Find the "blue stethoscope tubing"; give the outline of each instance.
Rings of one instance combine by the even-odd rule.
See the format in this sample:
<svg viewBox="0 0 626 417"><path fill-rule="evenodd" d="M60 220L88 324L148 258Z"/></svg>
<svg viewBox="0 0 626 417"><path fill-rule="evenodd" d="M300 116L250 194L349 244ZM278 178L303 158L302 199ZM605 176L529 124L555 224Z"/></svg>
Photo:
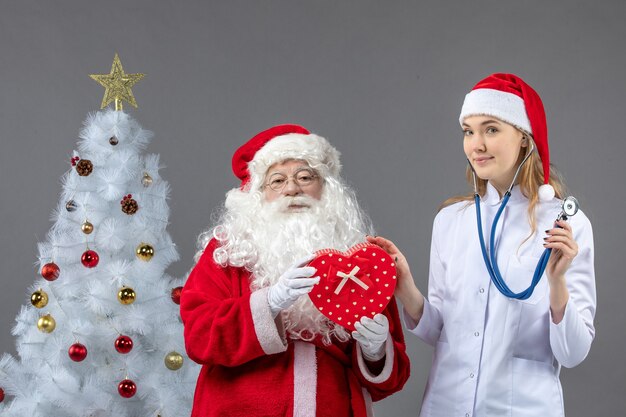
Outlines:
<svg viewBox="0 0 626 417"><path fill-rule="evenodd" d="M501 274L497 263L495 243L495 236L496 226L499 220L501 214L509 199L511 194L507 191L496 214L491 228L489 253L487 252L482 229L482 225L480 205L480 196L475 194L475 202L479 237L481 249L484 261L491 279L495 286L501 293L507 297L522 300L528 299L532 294L536 286L539 282L546 268L552 249L547 247L542 254L537 264L529 287L518 293L514 292L509 288Z"/></svg>
<svg viewBox="0 0 626 417"><path fill-rule="evenodd" d="M535 269L530 285L524 290L520 292L514 292L509 288L501 274L497 262L495 240L496 228L501 215L509 200L511 195L511 191L516 182L516 179L522 167L535 149L531 141L531 148L518 168L509 189L505 193L491 227L490 235L489 252L487 250L483 233L480 203L480 196L477 190L476 173L468 159L468 162L472 171L474 183L474 197L477 219L477 226L482 254L487 270L494 285L502 294L509 298L524 300L529 299L544 273L551 254L552 248L546 248L540 258Z"/></svg>

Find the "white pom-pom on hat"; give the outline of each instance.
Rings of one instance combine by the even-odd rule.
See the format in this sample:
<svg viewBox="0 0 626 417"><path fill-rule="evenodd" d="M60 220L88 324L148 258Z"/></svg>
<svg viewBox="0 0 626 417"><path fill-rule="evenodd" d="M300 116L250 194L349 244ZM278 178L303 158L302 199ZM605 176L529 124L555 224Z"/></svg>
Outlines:
<svg viewBox="0 0 626 417"><path fill-rule="evenodd" d="M548 202L552 200L555 196L555 191L553 187L549 184L543 184L538 188L539 200L542 202Z"/></svg>

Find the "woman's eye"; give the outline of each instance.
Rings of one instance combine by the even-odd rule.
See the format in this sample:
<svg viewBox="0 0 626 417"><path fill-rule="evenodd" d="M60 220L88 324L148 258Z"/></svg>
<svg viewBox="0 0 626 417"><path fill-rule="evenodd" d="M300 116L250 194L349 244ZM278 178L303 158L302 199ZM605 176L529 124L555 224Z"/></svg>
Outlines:
<svg viewBox="0 0 626 417"><path fill-rule="evenodd" d="M472 133L474 133L470 130L463 130L463 135L466 136L471 136Z"/></svg>
<svg viewBox="0 0 626 417"><path fill-rule="evenodd" d="M497 131L499 130L494 127L488 127L486 130L487 133L489 133L493 134L499 132Z"/></svg>

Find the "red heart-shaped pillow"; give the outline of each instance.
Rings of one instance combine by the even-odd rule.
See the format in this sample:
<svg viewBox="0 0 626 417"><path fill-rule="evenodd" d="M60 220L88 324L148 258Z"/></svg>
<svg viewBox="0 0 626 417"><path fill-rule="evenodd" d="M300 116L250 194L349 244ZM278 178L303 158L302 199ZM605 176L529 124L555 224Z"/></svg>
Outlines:
<svg viewBox="0 0 626 417"><path fill-rule="evenodd" d="M316 275L320 277L320 282L314 286L309 296L313 303L321 313L334 322L342 326L350 331L354 331L354 323L364 316L371 317L383 311L391 299L396 285L396 273L394 260L379 246L368 243L362 243L354 246L344 253L333 249L326 249L315 252L317 256L308 265L316 268Z"/></svg>

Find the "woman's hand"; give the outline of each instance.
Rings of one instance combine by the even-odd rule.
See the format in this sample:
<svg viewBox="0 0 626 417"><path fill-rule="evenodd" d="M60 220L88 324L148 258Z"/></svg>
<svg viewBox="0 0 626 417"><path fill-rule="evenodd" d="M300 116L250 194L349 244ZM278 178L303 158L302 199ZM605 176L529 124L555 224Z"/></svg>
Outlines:
<svg viewBox="0 0 626 417"><path fill-rule="evenodd" d="M569 297L569 292L566 285L565 273L578 253L578 246L573 237L571 226L567 221L556 221L557 227L546 231L548 236L545 239L544 247L552 249L551 255L546 268L547 276L550 287L550 306L552 315L552 319L555 324L560 323L564 316L565 310Z"/></svg>
<svg viewBox="0 0 626 417"><path fill-rule="evenodd" d="M545 239L544 247L553 249L546 268L548 278L551 282L564 280L565 273L578 253L578 246L573 237L571 226L568 222L562 220L556 222L557 227L546 231L547 235Z"/></svg>
<svg viewBox="0 0 626 417"><path fill-rule="evenodd" d="M385 238L378 236L366 236L367 242L377 245L387 252L394 260L397 274L397 282L394 294L400 301L409 315L417 322L421 317L423 312L424 300L423 296L415 284L406 258L393 242Z"/></svg>
<svg viewBox="0 0 626 417"><path fill-rule="evenodd" d="M408 263L405 257L392 241L379 236L366 236L367 242L377 245L387 252L394 260L397 273L398 282L396 286L407 286L408 282L413 283L412 277Z"/></svg>

